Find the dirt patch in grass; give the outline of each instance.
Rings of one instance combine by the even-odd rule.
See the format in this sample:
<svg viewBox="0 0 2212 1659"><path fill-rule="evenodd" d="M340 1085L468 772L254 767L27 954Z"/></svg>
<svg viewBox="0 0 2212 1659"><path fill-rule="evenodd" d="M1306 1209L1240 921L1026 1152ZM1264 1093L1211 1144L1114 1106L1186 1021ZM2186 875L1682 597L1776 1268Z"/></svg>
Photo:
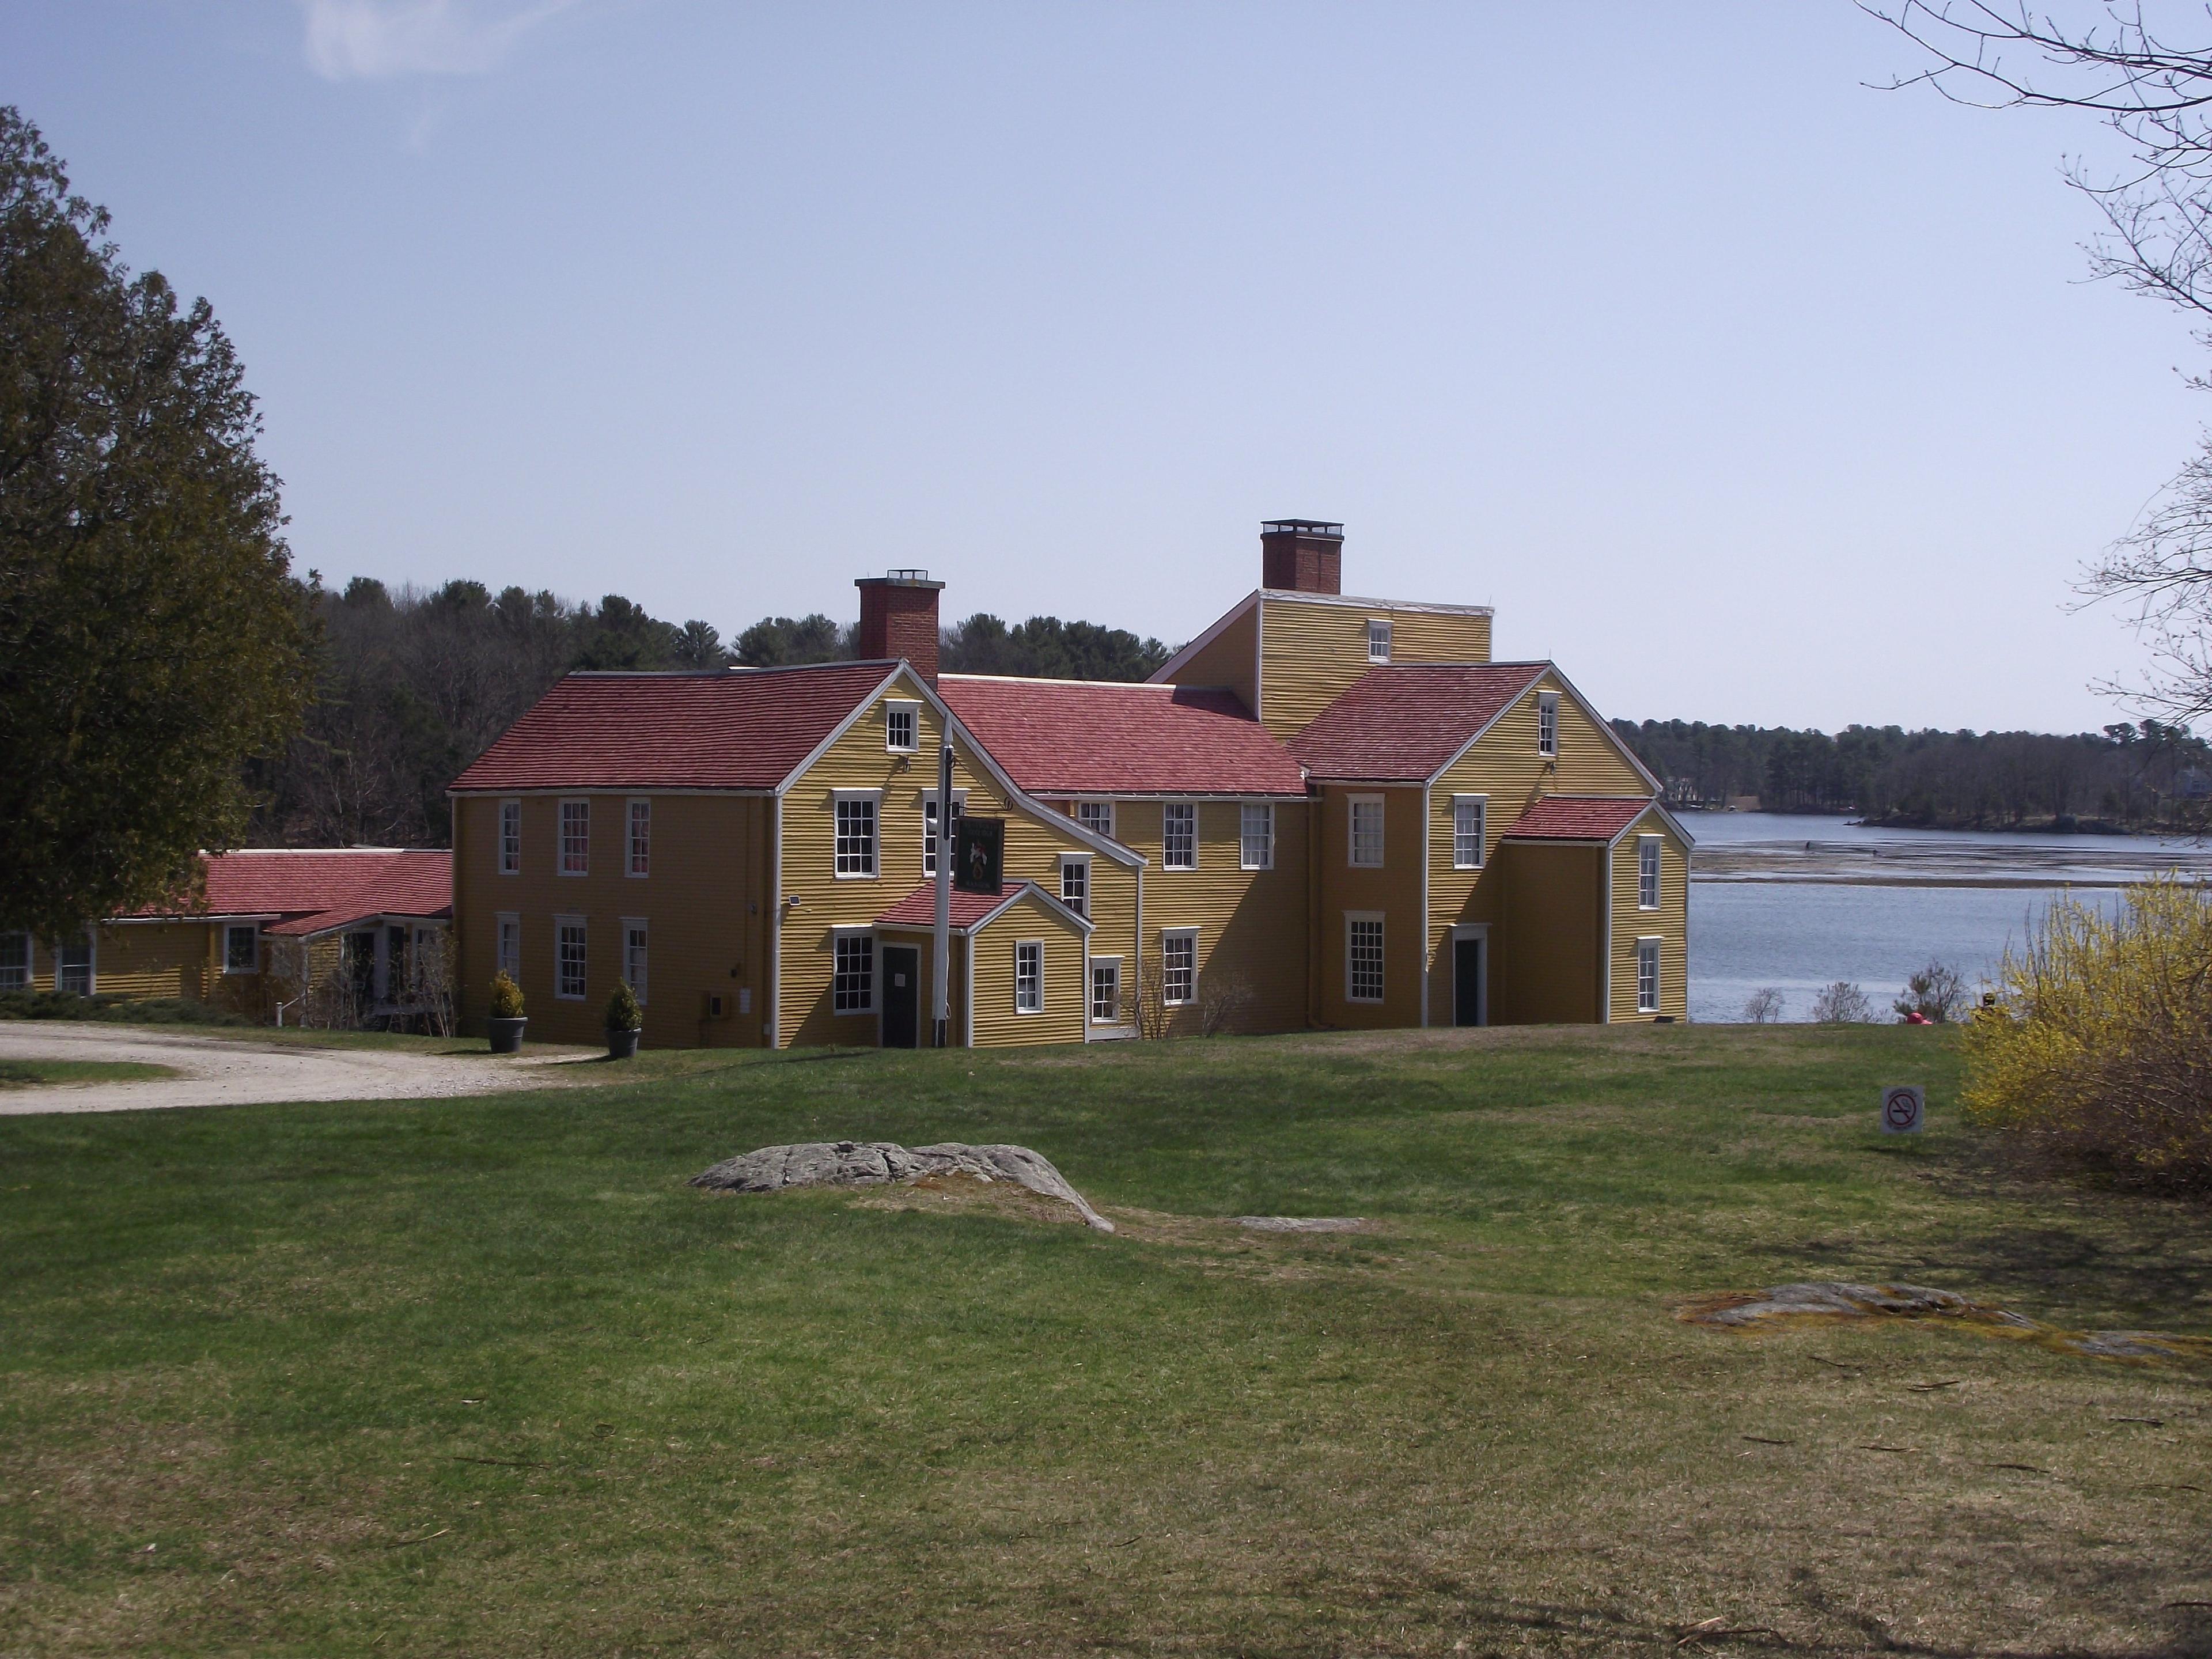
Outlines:
<svg viewBox="0 0 2212 1659"><path fill-rule="evenodd" d="M34 1059L0 1059L0 1089L156 1080L178 1075L175 1069L165 1065L143 1062L100 1061Z"/></svg>

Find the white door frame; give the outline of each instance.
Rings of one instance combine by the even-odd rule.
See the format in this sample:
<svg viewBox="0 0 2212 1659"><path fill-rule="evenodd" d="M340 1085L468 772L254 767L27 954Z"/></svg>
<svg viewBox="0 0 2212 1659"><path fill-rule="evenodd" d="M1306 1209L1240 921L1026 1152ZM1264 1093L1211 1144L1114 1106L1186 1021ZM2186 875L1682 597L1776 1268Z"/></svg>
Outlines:
<svg viewBox="0 0 2212 1659"><path fill-rule="evenodd" d="M1454 980L1452 988L1452 1005L1455 1025L1458 1002L1456 945L1463 939L1473 939L1480 943L1481 965L1479 972L1478 992L1478 1025L1486 1027L1489 1024L1488 1005L1492 972L1492 957L1489 940L1491 924L1456 924L1450 928L1453 953Z"/></svg>

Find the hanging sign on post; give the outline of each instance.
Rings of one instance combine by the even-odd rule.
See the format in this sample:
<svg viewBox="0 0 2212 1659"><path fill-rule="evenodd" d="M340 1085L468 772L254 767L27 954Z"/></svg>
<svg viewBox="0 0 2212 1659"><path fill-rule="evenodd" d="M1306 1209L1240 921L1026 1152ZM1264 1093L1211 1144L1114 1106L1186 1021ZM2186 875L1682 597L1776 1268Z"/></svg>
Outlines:
<svg viewBox="0 0 2212 1659"><path fill-rule="evenodd" d="M1004 820L963 816L958 817L955 830L952 885L959 891L997 896L1002 890Z"/></svg>

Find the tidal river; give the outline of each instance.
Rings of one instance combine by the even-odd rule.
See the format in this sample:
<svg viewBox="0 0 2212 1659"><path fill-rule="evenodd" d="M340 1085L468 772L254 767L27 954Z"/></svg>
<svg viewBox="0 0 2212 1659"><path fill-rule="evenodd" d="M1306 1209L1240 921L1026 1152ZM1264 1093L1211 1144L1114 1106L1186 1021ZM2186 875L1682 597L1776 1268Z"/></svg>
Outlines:
<svg viewBox="0 0 2212 1659"><path fill-rule="evenodd" d="M1975 991L2054 897L2066 891L2106 907L2118 903L2120 885L2160 870L2212 876L2212 848L2132 836L2033 835L1867 829L1839 817L1751 813L1686 813L1680 820L1697 842L1690 900L1690 1014L1694 1022L1735 1022L1753 991L1772 986L1783 994L1784 1019L1806 1020L1819 989L1838 979L1857 983L1884 1016L1910 974L1935 958L1959 969Z"/></svg>

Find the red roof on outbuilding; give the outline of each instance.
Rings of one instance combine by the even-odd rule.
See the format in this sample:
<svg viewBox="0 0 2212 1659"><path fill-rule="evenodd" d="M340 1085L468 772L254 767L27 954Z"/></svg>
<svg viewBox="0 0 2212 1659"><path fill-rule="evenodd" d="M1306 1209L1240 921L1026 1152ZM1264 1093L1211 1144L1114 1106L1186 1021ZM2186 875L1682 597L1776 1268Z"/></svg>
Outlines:
<svg viewBox="0 0 2212 1659"><path fill-rule="evenodd" d="M945 675L936 689L957 715L1022 789L1031 794L1210 794L1304 795L1306 785L1297 761L1231 690L1208 688Z"/></svg>
<svg viewBox="0 0 2212 1659"><path fill-rule="evenodd" d="M239 850L205 857L206 902L204 908L189 913L149 910L140 915L277 915L266 932L291 935L312 934L380 915L435 917L449 915L452 900L452 854L445 849Z"/></svg>
<svg viewBox="0 0 2212 1659"><path fill-rule="evenodd" d="M1467 742L1537 681L1549 665L1407 665L1376 666L1336 699L1290 744L1291 752L1317 777L1338 780L1425 781L1452 761Z"/></svg>
<svg viewBox="0 0 2212 1659"><path fill-rule="evenodd" d="M1539 799L1504 832L1505 839L1540 839L1610 842L1654 805L1649 798L1553 796Z"/></svg>
<svg viewBox="0 0 2212 1659"><path fill-rule="evenodd" d="M893 664L873 662L698 673L577 673L563 678L453 782L454 790L680 788L767 789L780 783L889 675Z"/></svg>

